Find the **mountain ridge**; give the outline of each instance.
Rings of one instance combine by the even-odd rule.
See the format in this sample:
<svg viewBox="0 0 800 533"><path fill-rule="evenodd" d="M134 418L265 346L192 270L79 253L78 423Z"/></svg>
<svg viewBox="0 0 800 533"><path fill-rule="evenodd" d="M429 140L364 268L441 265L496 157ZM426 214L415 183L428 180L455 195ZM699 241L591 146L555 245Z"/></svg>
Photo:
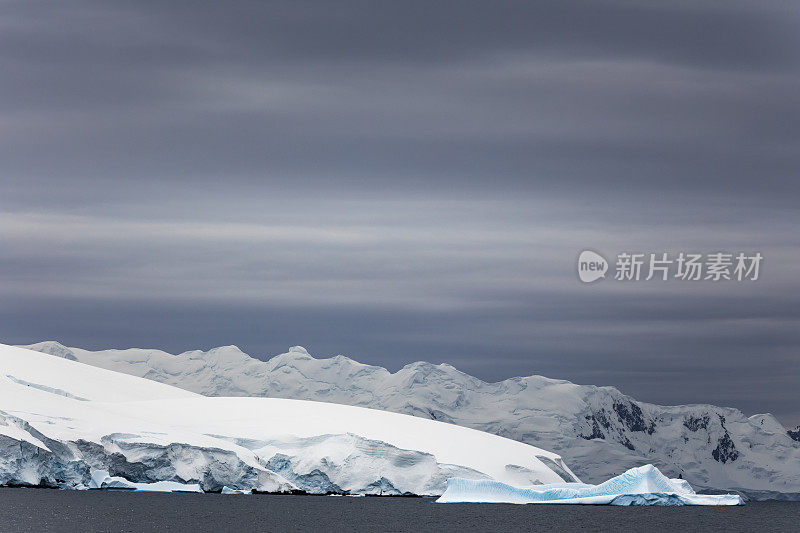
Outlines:
<svg viewBox="0 0 800 533"><path fill-rule="evenodd" d="M376 408L463 425L552 450L574 465L576 474L592 482L606 479L637 465L652 462L671 477L683 477L696 486L757 494L769 492L784 494L800 494L800 442L775 417L767 413L747 416L737 409L704 404L666 406L640 402L611 386L582 385L541 376L514 377L498 382L485 382L446 363L434 364L418 360L393 373L382 367L367 365L343 356L315 358L299 345L266 361L256 360L235 346L224 346L205 351L195 350L173 355L163 351L139 349L94 351L68 348L52 340L26 347L50 354L166 383L208 396L263 396L314 400Z"/></svg>

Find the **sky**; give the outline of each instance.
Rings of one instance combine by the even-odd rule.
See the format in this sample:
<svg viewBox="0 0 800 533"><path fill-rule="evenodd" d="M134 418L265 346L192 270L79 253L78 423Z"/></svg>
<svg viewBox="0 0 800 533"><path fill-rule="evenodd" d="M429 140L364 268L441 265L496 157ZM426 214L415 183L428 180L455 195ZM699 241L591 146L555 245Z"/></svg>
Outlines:
<svg viewBox="0 0 800 533"><path fill-rule="evenodd" d="M300 344L319 357L341 354L394 370L414 361L446 362L488 381L535 373L585 384L612 385L640 400L664 404L709 403L740 408L747 414L771 412L789 427L800 423L800 208L800 10L794 2L733 0L492 2L457 1L225 2L48 2L11 0L0 7L0 343L19 344L50 340L88 349L151 347L173 352L233 344L262 360ZM576 257L584 249L598 251L613 265L618 252L760 252L764 257L758 281L615 281L579 282Z"/></svg>

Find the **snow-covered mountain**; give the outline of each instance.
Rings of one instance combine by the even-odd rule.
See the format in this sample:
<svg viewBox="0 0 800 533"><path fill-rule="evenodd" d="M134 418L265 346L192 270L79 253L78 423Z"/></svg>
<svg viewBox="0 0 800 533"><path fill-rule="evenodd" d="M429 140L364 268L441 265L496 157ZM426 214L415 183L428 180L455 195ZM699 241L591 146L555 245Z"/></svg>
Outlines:
<svg viewBox="0 0 800 533"><path fill-rule="evenodd" d="M558 483L577 480L558 455L515 441L472 429L396 413L337 404L274 398L208 397L160 383L83 364L62 349L58 357L0 344L0 485L39 485L72 488L134 487L161 490L247 491L256 490L275 492L298 490L316 493L397 494L437 495L443 493L448 477L481 479L519 485Z"/></svg>
<svg viewBox="0 0 800 533"><path fill-rule="evenodd" d="M162 351L141 349L90 351L64 347L54 341L30 345L31 349L180 387L207 396L258 396L312 400L376 408L470 427L557 452L586 481L597 483L641 464L653 463L669 477L682 477L699 488L736 489L755 497L797 497L800 493L800 443L797 431L788 431L770 414L747 416L735 409L706 405L660 406L636 401L612 387L583 386L539 376L518 377L495 383L487 383L445 364L413 363L394 373L380 367L365 365L341 356L316 360L299 346L266 362L252 358L234 346L172 355Z"/></svg>

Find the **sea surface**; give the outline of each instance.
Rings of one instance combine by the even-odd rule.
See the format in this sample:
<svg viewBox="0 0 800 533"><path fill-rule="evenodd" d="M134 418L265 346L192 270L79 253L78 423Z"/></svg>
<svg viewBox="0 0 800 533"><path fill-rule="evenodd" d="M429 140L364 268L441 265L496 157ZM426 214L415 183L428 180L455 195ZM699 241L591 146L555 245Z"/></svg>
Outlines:
<svg viewBox="0 0 800 533"><path fill-rule="evenodd" d="M224 532L267 531L609 531L728 531L798 531L800 527L800 502L754 502L738 507L646 507L634 508L603 506L472 504L438 504L427 498L302 496L298 495L247 495L144 493L117 491L71 491L19 488L0 488L0 531L119 532L162 531Z"/></svg>

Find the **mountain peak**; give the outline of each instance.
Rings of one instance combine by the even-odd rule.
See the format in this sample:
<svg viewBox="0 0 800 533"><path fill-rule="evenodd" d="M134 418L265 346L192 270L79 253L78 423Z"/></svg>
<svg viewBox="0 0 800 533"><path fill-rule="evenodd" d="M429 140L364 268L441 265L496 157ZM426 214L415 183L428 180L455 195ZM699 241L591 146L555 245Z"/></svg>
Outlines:
<svg viewBox="0 0 800 533"><path fill-rule="evenodd" d="M238 346L231 344L233 345L226 345L213 348L208 352L233 352L244 353Z"/></svg>
<svg viewBox="0 0 800 533"><path fill-rule="evenodd" d="M57 341L45 341L25 346L25 348L70 360L77 361L77 359L71 350Z"/></svg>

